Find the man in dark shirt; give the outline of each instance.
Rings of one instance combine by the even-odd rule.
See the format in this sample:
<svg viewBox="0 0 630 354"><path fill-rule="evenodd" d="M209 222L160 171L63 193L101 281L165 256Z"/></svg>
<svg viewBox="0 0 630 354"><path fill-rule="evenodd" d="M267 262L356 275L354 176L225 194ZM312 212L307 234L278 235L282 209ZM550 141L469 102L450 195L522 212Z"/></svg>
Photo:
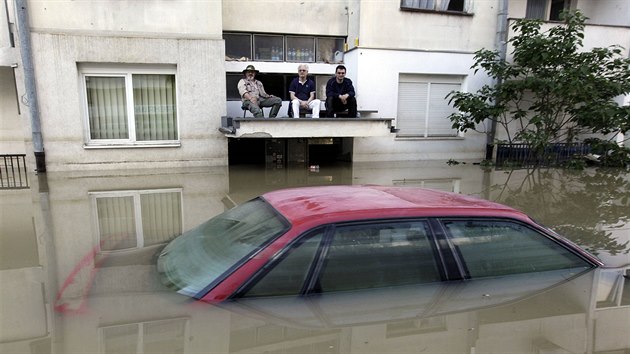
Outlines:
<svg viewBox="0 0 630 354"><path fill-rule="evenodd" d="M345 77L346 73L346 68L342 65L338 65L335 72L335 76L328 81L326 87L326 112L328 117L333 117L335 112L339 112L348 109L348 117L353 118L357 117L357 105L355 97L355 90L351 80Z"/></svg>
<svg viewBox="0 0 630 354"><path fill-rule="evenodd" d="M314 81L308 78L308 65L304 64L300 64L298 67L298 77L293 79L289 87L289 91L291 102L289 109L289 115L295 118L299 118L299 114L300 108L312 110L312 118L319 118L320 106L321 101L315 98L316 87Z"/></svg>

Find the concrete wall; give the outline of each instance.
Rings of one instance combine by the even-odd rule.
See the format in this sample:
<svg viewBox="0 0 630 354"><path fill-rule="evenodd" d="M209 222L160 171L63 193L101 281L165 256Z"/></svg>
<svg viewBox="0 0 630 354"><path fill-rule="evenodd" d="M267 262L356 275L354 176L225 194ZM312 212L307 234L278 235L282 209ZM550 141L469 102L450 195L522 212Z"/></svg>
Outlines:
<svg viewBox="0 0 630 354"><path fill-rule="evenodd" d="M401 11L399 0L376 1L361 0L359 47L440 51L473 52L484 47L489 48L493 47L495 40L498 0L474 1L474 15L470 16L436 13Z"/></svg>
<svg viewBox="0 0 630 354"><path fill-rule="evenodd" d="M28 116L19 114L18 109L18 98L16 95L16 82L14 78L14 69L8 66L0 66L0 154L21 154L25 153L25 146L24 142L25 134L25 125L29 125Z"/></svg>
<svg viewBox="0 0 630 354"><path fill-rule="evenodd" d="M381 117L397 117L399 74L419 74L452 75L463 77L463 90L473 92L479 89L483 84L488 83L488 78L480 72L475 75L471 70L473 55L464 53L380 50L358 48L346 54L348 66L356 69L347 73L356 82L357 98L359 109L378 109ZM470 131L461 138L396 138L394 134L388 137L378 138L355 138L354 161L372 161L442 159L483 159L485 146L485 135Z"/></svg>
<svg viewBox="0 0 630 354"><path fill-rule="evenodd" d="M346 36L348 18L345 9L348 5L347 1L328 0L292 0L277 2L250 0L222 0L223 31L237 31L318 35Z"/></svg>

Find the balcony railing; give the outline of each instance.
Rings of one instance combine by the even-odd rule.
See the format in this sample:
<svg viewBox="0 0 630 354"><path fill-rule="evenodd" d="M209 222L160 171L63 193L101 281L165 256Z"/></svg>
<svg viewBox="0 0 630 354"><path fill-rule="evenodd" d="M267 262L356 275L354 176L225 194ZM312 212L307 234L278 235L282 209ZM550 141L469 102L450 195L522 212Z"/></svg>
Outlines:
<svg viewBox="0 0 630 354"><path fill-rule="evenodd" d="M29 188L26 163L25 158L26 154L4 154L0 156L0 189L25 189Z"/></svg>

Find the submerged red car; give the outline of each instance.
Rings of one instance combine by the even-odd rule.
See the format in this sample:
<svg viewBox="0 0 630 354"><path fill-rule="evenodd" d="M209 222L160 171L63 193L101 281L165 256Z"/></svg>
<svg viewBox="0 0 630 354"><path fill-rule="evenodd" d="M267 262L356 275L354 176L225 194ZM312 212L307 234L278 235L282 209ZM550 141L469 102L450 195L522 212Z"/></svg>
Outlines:
<svg viewBox="0 0 630 354"><path fill-rule="evenodd" d="M566 271L567 278L601 265L598 259L557 234L538 224L521 212L500 204L462 195L418 188L383 186L326 186L286 189L267 193L221 214L176 238L162 250L158 259L158 271L164 284L180 293L209 302L265 296L299 296L439 283L470 282L491 277L502 277L533 272Z"/></svg>

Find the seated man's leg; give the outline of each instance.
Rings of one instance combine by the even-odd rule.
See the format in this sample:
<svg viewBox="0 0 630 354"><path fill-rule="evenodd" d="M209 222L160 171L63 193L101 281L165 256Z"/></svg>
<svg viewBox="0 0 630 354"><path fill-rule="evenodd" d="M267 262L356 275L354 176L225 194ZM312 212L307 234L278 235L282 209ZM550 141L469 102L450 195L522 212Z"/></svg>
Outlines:
<svg viewBox="0 0 630 354"><path fill-rule="evenodd" d="M299 100L297 99L295 99L291 101L291 104L293 116L295 118L299 118L299 111L300 107Z"/></svg>
<svg viewBox="0 0 630 354"><path fill-rule="evenodd" d="M269 115L270 118L275 118L277 115L282 105L282 100L278 97L271 97L267 98L261 99L260 103L260 107L272 107L272 108Z"/></svg>
<svg viewBox="0 0 630 354"><path fill-rule="evenodd" d="M314 99L309 103L309 107L312 111L312 118L319 118L321 102L319 99Z"/></svg>
<svg viewBox="0 0 630 354"><path fill-rule="evenodd" d="M354 97L349 97L347 101L348 114L349 118L353 118L357 117L357 105L356 98Z"/></svg>
<svg viewBox="0 0 630 354"><path fill-rule="evenodd" d="M245 100L242 105L243 106L247 108L252 114L254 117L258 118L262 118L263 116L263 112L261 108L258 105L254 104L249 100Z"/></svg>
<svg viewBox="0 0 630 354"><path fill-rule="evenodd" d="M330 118L334 117L335 107L335 97L327 97L326 102L326 115L329 119ZM337 101L339 101L338 98Z"/></svg>

